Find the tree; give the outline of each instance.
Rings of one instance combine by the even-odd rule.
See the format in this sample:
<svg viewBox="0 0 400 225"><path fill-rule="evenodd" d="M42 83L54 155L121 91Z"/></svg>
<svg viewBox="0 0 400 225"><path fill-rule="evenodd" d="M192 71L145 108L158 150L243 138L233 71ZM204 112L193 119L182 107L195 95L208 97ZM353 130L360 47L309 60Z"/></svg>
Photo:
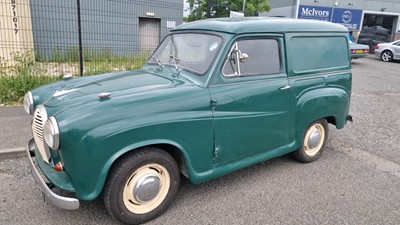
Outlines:
<svg viewBox="0 0 400 225"><path fill-rule="evenodd" d="M229 17L230 11L242 12L244 0L235 0L231 1L223 0L186 0L189 4L191 12L186 20L191 21L207 18L208 2L210 2L210 15L215 18L222 17ZM258 13L263 12L270 11L271 7L268 2L268 0L246 0L245 3L245 13L244 11L245 16L258 16Z"/></svg>

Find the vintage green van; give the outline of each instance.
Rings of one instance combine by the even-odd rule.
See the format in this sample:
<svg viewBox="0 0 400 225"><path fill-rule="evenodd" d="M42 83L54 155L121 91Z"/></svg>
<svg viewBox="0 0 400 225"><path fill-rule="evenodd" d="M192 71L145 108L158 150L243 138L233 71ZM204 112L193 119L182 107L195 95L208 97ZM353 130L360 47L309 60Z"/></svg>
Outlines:
<svg viewBox="0 0 400 225"><path fill-rule="evenodd" d="M170 32L141 69L79 78L66 76L64 80L34 89L26 94L24 104L26 111L33 115L32 128L34 138L27 143L27 151L35 181L49 202L61 208L70 210L77 209L80 201L90 201L102 195L106 207L111 216L125 224L143 223L162 214L171 203L178 191L181 173L193 183L203 182L269 159L291 153L301 162L312 162L320 157L328 138L328 122L340 129L350 120L349 111L352 75L347 35L349 31L343 26L327 22L281 18L220 18L200 21L181 25ZM53 192L53 188L74 193L73 197Z"/></svg>

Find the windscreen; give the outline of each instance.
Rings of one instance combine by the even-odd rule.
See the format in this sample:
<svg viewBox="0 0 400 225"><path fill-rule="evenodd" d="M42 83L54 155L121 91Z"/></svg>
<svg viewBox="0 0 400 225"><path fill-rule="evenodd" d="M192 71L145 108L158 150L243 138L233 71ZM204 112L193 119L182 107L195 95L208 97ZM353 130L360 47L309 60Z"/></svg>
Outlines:
<svg viewBox="0 0 400 225"><path fill-rule="evenodd" d="M172 34L166 37L148 61L149 64L155 64L159 63L165 66L177 67L178 69L191 71L197 75L202 75L206 73L220 47L222 40L222 38L218 36L209 34L189 33L182 33L178 34Z"/></svg>

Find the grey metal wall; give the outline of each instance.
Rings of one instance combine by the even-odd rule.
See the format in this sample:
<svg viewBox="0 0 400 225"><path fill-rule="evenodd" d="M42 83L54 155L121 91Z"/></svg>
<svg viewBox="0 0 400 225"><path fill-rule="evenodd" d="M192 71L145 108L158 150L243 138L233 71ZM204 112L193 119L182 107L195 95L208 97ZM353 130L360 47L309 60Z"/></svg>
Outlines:
<svg viewBox="0 0 400 225"><path fill-rule="evenodd" d="M171 24L180 25L183 21L183 4L182 0L167 0L161 1L135 0L80 0L80 4L82 31L82 41L84 49L97 50L106 49L120 55L136 53L140 48L139 43L139 17L160 19L161 23L160 32L161 38L165 36L171 28ZM30 0L31 7L33 38L35 52L42 57L50 57L56 50L64 53L72 48L77 48L78 42L77 0Z"/></svg>
<svg viewBox="0 0 400 225"><path fill-rule="evenodd" d="M295 11L297 3L297 0L270 0L268 1L272 8L269 12L265 13L261 13L260 16L280 16L289 17L293 18L295 15Z"/></svg>

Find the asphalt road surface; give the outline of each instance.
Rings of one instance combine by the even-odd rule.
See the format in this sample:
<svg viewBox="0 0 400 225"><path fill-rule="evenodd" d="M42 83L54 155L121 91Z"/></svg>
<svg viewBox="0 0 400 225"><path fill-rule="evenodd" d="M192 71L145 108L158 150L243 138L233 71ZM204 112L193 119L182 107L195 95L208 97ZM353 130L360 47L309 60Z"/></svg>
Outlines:
<svg viewBox="0 0 400 225"><path fill-rule="evenodd" d="M315 162L307 164L298 163L289 156L284 156L196 186L183 180L176 199L165 214L147 224L297 224L391 224L396 225L400 224L400 72L400 62L392 63L385 63L372 56L368 58L353 60L353 90L351 112L355 122L338 131L331 125L330 138L322 158ZM24 158L0 160L0 224L117 224L108 216L101 199L93 202L84 202L78 210L72 211L61 210L44 202L28 170L28 161ZM6 143L19 143L17 133ZM11 148L20 146L6 146Z"/></svg>

